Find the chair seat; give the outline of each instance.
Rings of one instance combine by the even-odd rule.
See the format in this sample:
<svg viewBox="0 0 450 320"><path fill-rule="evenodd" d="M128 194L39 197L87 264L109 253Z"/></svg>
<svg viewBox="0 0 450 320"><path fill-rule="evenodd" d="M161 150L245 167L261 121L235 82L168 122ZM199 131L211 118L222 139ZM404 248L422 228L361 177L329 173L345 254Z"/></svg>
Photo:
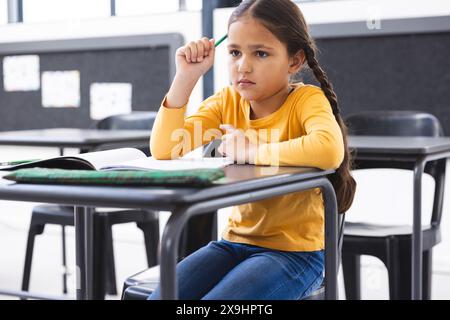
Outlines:
<svg viewBox="0 0 450 320"><path fill-rule="evenodd" d="M74 225L74 207L72 206L57 205L49 204L50 205L44 204L46 205L40 205L34 206L32 211L33 221L35 223L50 224L54 224L72 226Z"/></svg>
<svg viewBox="0 0 450 320"><path fill-rule="evenodd" d="M74 224L74 207L72 206L45 204L34 206L33 209L33 218L35 223L41 222L44 224L55 224L73 226ZM159 219L158 212L153 211L134 209L129 209L125 210L113 211L106 212L100 211L96 211L96 217L104 218L108 220L111 225L132 222L143 222L157 220Z"/></svg>
<svg viewBox="0 0 450 320"><path fill-rule="evenodd" d="M122 300L144 300L155 290L159 283L160 267L158 265L153 267L137 273L125 279L122 295Z"/></svg>
<svg viewBox="0 0 450 320"><path fill-rule="evenodd" d="M124 292L122 298L124 300L146 300L150 295L156 289L157 285L156 283L156 285L152 283L148 283L146 284L136 285L128 287Z"/></svg>
<svg viewBox="0 0 450 320"><path fill-rule="evenodd" d="M358 236L377 237L400 236L410 236L412 233L412 226L406 225L384 225L367 223L363 223L345 222L344 235L347 236ZM425 232L431 229L431 226L423 226L421 231Z"/></svg>
<svg viewBox="0 0 450 320"><path fill-rule="evenodd" d="M159 282L160 271L160 267L161 266L157 265L137 273L125 279L124 287L124 291L127 287L134 286L149 283L154 283L158 284Z"/></svg>
<svg viewBox="0 0 450 320"><path fill-rule="evenodd" d="M363 238L369 242L371 238L375 239L384 238L397 238L401 241L410 241L412 237L412 226L406 225L384 225L365 223L360 223L346 222L344 229L344 243L347 243L353 239L356 241L364 241ZM423 250L426 250L441 242L441 238L440 227L426 226L422 226L423 238Z"/></svg>

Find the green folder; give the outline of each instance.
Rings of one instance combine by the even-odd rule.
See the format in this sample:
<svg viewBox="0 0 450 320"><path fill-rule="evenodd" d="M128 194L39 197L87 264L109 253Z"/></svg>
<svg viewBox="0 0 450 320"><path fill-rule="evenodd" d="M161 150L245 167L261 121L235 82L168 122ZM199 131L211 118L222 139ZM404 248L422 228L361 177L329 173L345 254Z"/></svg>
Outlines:
<svg viewBox="0 0 450 320"><path fill-rule="evenodd" d="M4 179L25 183L60 184L106 185L125 185L129 186L158 185L189 186L206 186L210 185L216 180L225 176L223 168L205 169L179 170L169 171L157 170L141 171L143 170L128 171L122 170L114 171L70 170L63 169L29 168L25 169L20 169L3 176Z"/></svg>

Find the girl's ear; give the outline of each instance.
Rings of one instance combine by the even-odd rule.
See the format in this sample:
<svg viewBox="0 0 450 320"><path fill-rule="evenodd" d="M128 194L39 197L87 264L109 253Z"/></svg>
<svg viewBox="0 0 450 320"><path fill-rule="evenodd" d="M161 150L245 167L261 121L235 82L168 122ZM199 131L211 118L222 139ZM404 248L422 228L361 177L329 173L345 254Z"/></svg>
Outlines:
<svg viewBox="0 0 450 320"><path fill-rule="evenodd" d="M294 74L298 73L301 69L304 63L306 58L304 50L302 49L303 50L298 51L294 56L290 58L290 63L288 72L291 74Z"/></svg>

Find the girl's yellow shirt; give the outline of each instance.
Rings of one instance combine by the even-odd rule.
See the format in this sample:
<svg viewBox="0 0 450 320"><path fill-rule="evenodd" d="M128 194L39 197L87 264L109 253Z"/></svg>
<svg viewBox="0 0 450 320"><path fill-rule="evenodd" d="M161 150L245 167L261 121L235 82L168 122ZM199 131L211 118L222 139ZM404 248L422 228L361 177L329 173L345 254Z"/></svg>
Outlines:
<svg viewBox="0 0 450 320"><path fill-rule="evenodd" d="M219 128L219 124L229 124L244 131L246 136L253 142L259 144L255 161L257 165L316 167L322 169L337 169L344 158L344 146L342 132L333 114L328 100L321 89L315 86L298 83L278 110L265 117L253 120L250 119L250 103L244 99L231 87L227 87L205 100L194 115L185 117L186 106L179 108L168 108L164 106L165 100L159 110L152 130L150 144L152 156L158 159L170 159L184 154L225 134ZM321 190L317 188L233 207L227 226L222 235L225 240L285 251L312 251L324 249L324 208Z"/></svg>

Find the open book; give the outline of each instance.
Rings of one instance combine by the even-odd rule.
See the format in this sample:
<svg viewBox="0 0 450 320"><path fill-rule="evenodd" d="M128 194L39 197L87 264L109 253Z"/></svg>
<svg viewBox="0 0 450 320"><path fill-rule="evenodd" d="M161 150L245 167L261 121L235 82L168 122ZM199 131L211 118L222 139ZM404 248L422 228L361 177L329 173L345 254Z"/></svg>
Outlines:
<svg viewBox="0 0 450 320"><path fill-rule="evenodd" d="M18 169L39 167L44 168L72 169L83 170L162 170L169 171L177 170L210 169L221 168L234 163L232 159L226 158L204 158L198 159L186 158L182 158L171 160L157 160L152 157L148 157L140 150L133 148L121 148L117 149L86 153L68 156L63 156L41 160L33 161L15 165L6 165L0 166L0 170L5 170L9 171Z"/></svg>

